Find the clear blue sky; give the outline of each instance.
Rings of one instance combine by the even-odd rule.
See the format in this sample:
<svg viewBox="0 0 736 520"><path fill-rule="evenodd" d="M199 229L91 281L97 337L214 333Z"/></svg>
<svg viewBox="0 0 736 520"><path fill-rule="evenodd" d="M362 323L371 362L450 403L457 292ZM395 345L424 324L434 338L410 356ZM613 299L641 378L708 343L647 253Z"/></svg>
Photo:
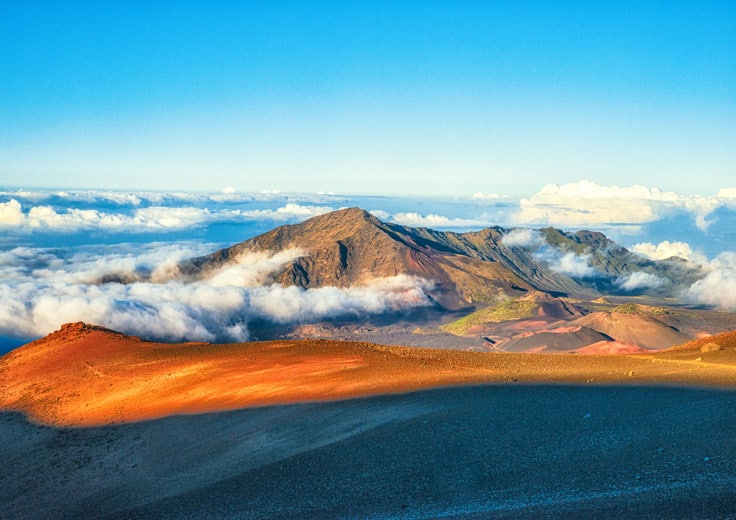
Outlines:
<svg viewBox="0 0 736 520"><path fill-rule="evenodd" d="M265 189L463 196L478 191L525 195L550 182L565 183L585 178L606 184L643 184L688 193L713 193L720 187L736 185L736 1L586 2L543 1L449 2L185 2L40 2L0 1L0 185L26 187L220 190L227 185L246 192Z"/></svg>

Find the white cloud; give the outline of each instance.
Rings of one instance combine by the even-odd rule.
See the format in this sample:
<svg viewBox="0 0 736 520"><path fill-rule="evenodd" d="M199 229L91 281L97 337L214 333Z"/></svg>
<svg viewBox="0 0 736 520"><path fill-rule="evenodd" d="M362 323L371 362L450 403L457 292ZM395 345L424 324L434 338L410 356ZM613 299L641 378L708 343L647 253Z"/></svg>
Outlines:
<svg viewBox="0 0 736 520"><path fill-rule="evenodd" d="M206 208L183 207L171 207L153 206L136 210L131 220L126 222L126 227L134 227L158 229L184 229L201 225L209 221L218 220L229 212L225 211L212 213Z"/></svg>
<svg viewBox="0 0 736 520"><path fill-rule="evenodd" d="M548 184L532 197L520 200L520 209L510 217L512 221L522 224L536 224L566 227L592 227L604 225L634 224L642 224L656 221L675 214L684 212L692 215L698 228L705 231L712 222L707 217L720 206L731 204L733 193L732 189L722 189L717 196L707 197L696 195L683 195L638 185L625 187L601 185L587 180L576 182L562 185Z"/></svg>
<svg viewBox="0 0 736 520"><path fill-rule="evenodd" d="M508 247L514 247L534 249L542 245L545 241L544 237L536 230L525 228L517 228L502 236L501 242Z"/></svg>
<svg viewBox="0 0 736 520"><path fill-rule="evenodd" d="M111 191L85 191L83 192L75 192L71 193L63 192L56 192L57 196L70 200L93 203L98 203L101 201L111 203L122 206L139 206L143 201L141 196L135 193Z"/></svg>
<svg viewBox="0 0 736 520"><path fill-rule="evenodd" d="M425 292L433 287L432 283L421 278L403 275L376 279L366 285L348 288L326 287L305 290L295 286L283 287L278 285L254 288L250 293L250 305L257 314L283 323L296 322L306 322L343 315L358 315L368 313L373 314L429 305L430 301Z"/></svg>
<svg viewBox="0 0 736 520"><path fill-rule="evenodd" d="M564 274L573 278L589 278L598 276L597 272L590 264L590 255L578 255L573 252L568 252L564 253L544 243L534 254L535 258L540 261L546 263L551 270L558 273Z"/></svg>
<svg viewBox="0 0 736 520"><path fill-rule="evenodd" d="M510 197L507 195L501 195L497 193L484 193L479 191L475 193L470 197L473 199L492 200L507 199Z"/></svg>
<svg viewBox="0 0 736 520"><path fill-rule="evenodd" d="M703 279L695 283L685 292L685 296L691 301L695 303L709 305L725 311L736 311L736 271L732 269L724 270L717 270L707 274Z"/></svg>
<svg viewBox="0 0 736 520"><path fill-rule="evenodd" d="M290 221L299 221L335 210L328 206L301 205L294 203L289 203L275 209L252 210L226 209L210 210L206 208L186 206L153 206L135 209L131 214L116 212L107 212L95 209L84 209L70 208L60 211L50 206L32 206L24 213L21 203L14 198L0 205L0 227L11 228L22 231L44 230L49 231L72 232L97 229L112 232L155 232L196 228L215 222L238 222L256 219L262 219L285 222Z"/></svg>
<svg viewBox="0 0 736 520"><path fill-rule="evenodd" d="M188 283L170 276L161 276L124 285L119 283L98 283L105 274L134 275L143 269L149 271L169 270L181 259L202 254L207 245L193 243L185 246L151 245L126 254L123 246L106 246L78 251L19 248L0 254L0 335L30 337L47 334L66 322L83 320L144 337L174 340L246 340L250 321L256 318L265 318L285 323L322 319L346 315L392 311L431 304L424 291L431 289L431 283L419 278L403 276L374 280L364 286L347 288L327 287L307 290L277 285L263 285L269 275L305 252L290 250L271 255L263 254L245 255L235 264L213 273L206 279Z"/></svg>
<svg viewBox="0 0 736 520"><path fill-rule="evenodd" d="M336 198L327 194L294 194L282 195L279 190L266 190L261 193L241 193L230 187L226 187L220 192L213 193L199 192L111 191L103 190L55 191L36 191L22 190L0 191L0 198L16 199L23 204L37 204L50 201L60 205L66 203L78 203L92 206L95 210L109 205L132 208L144 205L178 206L184 204L201 206L210 203L247 203L255 201L270 201L281 200L295 202L306 202L317 203L329 198Z"/></svg>
<svg viewBox="0 0 736 520"><path fill-rule="evenodd" d="M572 251L564 252L548 244L544 236L537 230L522 228L512 230L501 238L501 243L508 247L516 247L531 250L535 259L544 264L552 271L578 279L596 277L600 274L590 265L590 255L586 254L579 255Z"/></svg>
<svg viewBox="0 0 736 520"><path fill-rule="evenodd" d="M445 216L434 214L421 215L415 212L410 212L406 213L395 213L390 217L390 221L397 224L413 227L446 228L460 228L483 227L488 225L488 222L481 220L457 218L450 218Z"/></svg>
<svg viewBox="0 0 736 520"><path fill-rule="evenodd" d="M276 271L282 266L306 255L307 252L299 248L290 248L273 254L264 251L243 253L231 264L211 274L208 280L208 284L214 287L225 287L229 286L240 287L253 287L261 285L265 282L269 275Z"/></svg>
<svg viewBox="0 0 736 520"><path fill-rule="evenodd" d="M724 188L720 189L717 195L721 200L732 202L730 203L736 202L736 186L731 188Z"/></svg>
<svg viewBox="0 0 736 520"><path fill-rule="evenodd" d="M369 210L370 215L371 214L380 220L385 221L389 221L391 218L391 214L385 211L381 210Z"/></svg>
<svg viewBox="0 0 736 520"><path fill-rule="evenodd" d="M627 291L631 291L639 289L652 289L662 286L666 281L657 276L649 273L639 271L628 276L620 277L616 280L616 285Z"/></svg>
<svg viewBox="0 0 736 520"><path fill-rule="evenodd" d="M24 221L24 216L22 212L21 204L15 199L11 199L10 201L4 203L0 203L0 227L13 226L20 226Z"/></svg>
<svg viewBox="0 0 736 520"><path fill-rule="evenodd" d="M217 218L206 209L187 207L162 207L156 206L135 210L132 216L119 213L108 213L96 210L82 209L69 209L62 212L58 212L50 206L33 206L27 213L22 224L30 228L35 229L67 231L71 232L90 229L98 229L110 231L157 231L171 229L183 229L201 225L208 221Z"/></svg>
<svg viewBox="0 0 736 520"><path fill-rule="evenodd" d="M588 255L577 255L571 251L561 256L558 261L550 264L550 268L555 271L562 273L575 278L593 277L597 274L595 270L590 264Z"/></svg>
<svg viewBox="0 0 736 520"><path fill-rule="evenodd" d="M19 189L12 191L0 191L0 197L5 197L11 199L18 199L37 203L42 201L47 200L53 196L53 193L45 191L32 191Z"/></svg>
<svg viewBox="0 0 736 520"><path fill-rule="evenodd" d="M636 253L654 260L665 260L674 256L686 259L699 268L701 273L701 278L688 287L683 288L680 295L684 300L694 304L705 305L728 311L736 311L736 252L723 252L713 259L708 259L703 253L693 250L688 243L664 241L656 245L647 242L634 245L629 249ZM642 273L635 273L628 279L620 279L618 283L623 288L628 290L647 287L655 288L667 282L655 276ZM675 279L669 281L682 288L682 281Z"/></svg>
<svg viewBox="0 0 736 520"><path fill-rule="evenodd" d="M335 211L335 208L324 206L302 205L294 203L287 203L286 205L275 210L270 209L258 210L250 210L236 211L235 214L250 218L263 218L271 220L284 221L296 218L301 219L305 219Z"/></svg>
<svg viewBox="0 0 736 520"><path fill-rule="evenodd" d="M690 245L684 242L666 240L656 245L648 242L640 243L633 245L628 249L635 253L653 260L664 260L673 257L677 257L703 264L706 260L705 256L700 253L693 251Z"/></svg>
<svg viewBox="0 0 736 520"><path fill-rule="evenodd" d="M703 265L704 277L700 280L694 283L682 295L691 302L711 306L727 311L736 311L736 252L726 252L720 254L713 260Z"/></svg>
<svg viewBox="0 0 736 520"><path fill-rule="evenodd" d="M539 231L525 228L518 228L512 230L501 238L501 243L508 247L516 247L531 250L535 259L544 264L552 271L577 279L598 277L599 273L590 265L590 255L586 254L579 255L572 251L564 252L548 244L545 238Z"/></svg>

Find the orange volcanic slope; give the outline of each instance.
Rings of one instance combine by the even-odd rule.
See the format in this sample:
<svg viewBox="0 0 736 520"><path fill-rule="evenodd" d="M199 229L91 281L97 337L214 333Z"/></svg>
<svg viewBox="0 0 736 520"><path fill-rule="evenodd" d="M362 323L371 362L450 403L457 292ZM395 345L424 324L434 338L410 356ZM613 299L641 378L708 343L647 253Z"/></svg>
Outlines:
<svg viewBox="0 0 736 520"><path fill-rule="evenodd" d="M619 356L593 355L589 356L461 352L326 341L279 341L258 343L217 345L201 343L171 344L153 343L77 322L0 358L0 410L18 410L43 423L59 425L92 425L143 420L177 414L212 412L255 406L348 398L459 384L524 382L607 383L619 382L734 385L736 381L736 352L729 342L726 348L718 344L720 336L709 338L709 349L695 348L681 351Z"/></svg>

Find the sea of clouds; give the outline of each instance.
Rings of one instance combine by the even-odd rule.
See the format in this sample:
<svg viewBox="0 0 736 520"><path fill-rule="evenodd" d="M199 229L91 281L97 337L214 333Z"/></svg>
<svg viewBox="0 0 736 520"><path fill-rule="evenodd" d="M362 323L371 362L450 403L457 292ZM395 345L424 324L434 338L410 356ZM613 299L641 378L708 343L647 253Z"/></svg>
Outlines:
<svg viewBox="0 0 736 520"><path fill-rule="evenodd" d="M244 341L249 338L248 324L255 319L266 319L278 323L301 323L336 317L393 312L431 304L425 293L431 286L431 282L408 276L375 279L363 285L349 288L327 287L307 290L268 283L268 276L307 252L293 248L276 254L254 253L244 255L235 263L210 273L206 277L193 281L177 276L176 265L182 260L211 251L206 243L155 244L52 249L20 247L0 253L0 335L32 338L46 334L66 322L85 321L143 337L167 340ZM104 282L105 277L112 274L138 280L130 283Z"/></svg>
<svg viewBox="0 0 736 520"><path fill-rule="evenodd" d="M202 280L186 282L174 276L178 262L242 241L279 225L299 222L342 207L359 206L390 223L463 232L495 225L599 230L636 253L655 260L678 256L700 266L703 276L698 282L681 290L682 301L736 311L736 188L725 188L711 196L689 196L640 186L618 187L583 181L562 185L547 185L531 197L516 200L500 194L479 192L464 199L439 200L323 194L239 193L229 188L220 193L182 193L30 190L8 189L0 193L0 337L32 338L49 333L65 322L84 320L134 334L172 340L246 340L252 319L268 319L283 323L296 323L350 314L375 313L426 305L429 281L406 277L378 280L363 287L304 290L271 285L263 282L301 251L241 259L240 263ZM534 229L516 230L505 238L506 245L533 249L538 260L575 279L597 276L586 255L560 252L546 244ZM638 273L616 281L623 290L654 288L663 282L651 274ZM128 274L130 283L100 283L105 274Z"/></svg>

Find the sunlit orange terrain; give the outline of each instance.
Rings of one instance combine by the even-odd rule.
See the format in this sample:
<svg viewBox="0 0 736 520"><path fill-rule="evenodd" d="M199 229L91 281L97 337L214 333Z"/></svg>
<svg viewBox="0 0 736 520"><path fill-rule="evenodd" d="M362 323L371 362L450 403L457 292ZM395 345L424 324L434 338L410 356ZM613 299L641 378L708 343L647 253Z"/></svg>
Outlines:
<svg viewBox="0 0 736 520"><path fill-rule="evenodd" d="M45 424L84 426L136 421L173 415L211 412L266 405L349 398L461 384L506 383L571 383L594 384L627 383L736 386L736 333L714 336L663 352L625 355L522 354L467 352L313 340L231 344L186 343L182 344L152 343L90 325L76 323L63 326L61 330L0 357L0 409L22 411L34 420Z"/></svg>

